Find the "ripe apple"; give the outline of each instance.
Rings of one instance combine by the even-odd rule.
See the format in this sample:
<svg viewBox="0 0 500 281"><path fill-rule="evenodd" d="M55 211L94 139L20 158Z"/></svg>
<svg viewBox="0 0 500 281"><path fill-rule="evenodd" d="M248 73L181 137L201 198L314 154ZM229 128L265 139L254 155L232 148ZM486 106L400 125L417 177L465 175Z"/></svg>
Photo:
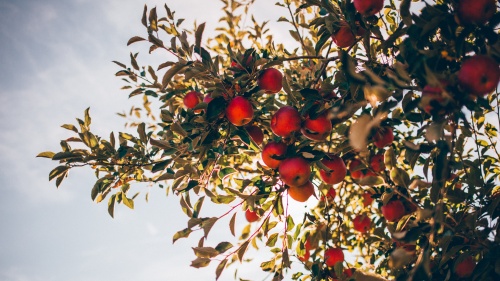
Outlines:
<svg viewBox="0 0 500 281"><path fill-rule="evenodd" d="M484 55L476 55L464 61L458 73L458 81L461 87L477 96L483 96L491 92L497 88L500 78L500 71L498 63L491 57Z"/></svg>
<svg viewBox="0 0 500 281"><path fill-rule="evenodd" d="M323 181L327 184L335 184L339 183L343 181L347 173L347 169L343 160L339 156L335 155L329 155L320 161L321 163L333 171L330 172L322 169L320 169L320 176Z"/></svg>
<svg viewBox="0 0 500 281"><path fill-rule="evenodd" d="M194 91L189 91L184 97L183 102L186 108L191 109L195 107L200 103L202 98L202 94L198 92Z"/></svg>
<svg viewBox="0 0 500 281"><path fill-rule="evenodd" d="M329 201L333 200L335 198L336 194L336 192L334 188L332 187L331 186L329 190L328 188L327 194L320 197L320 201L325 201L326 198Z"/></svg>
<svg viewBox="0 0 500 281"><path fill-rule="evenodd" d="M309 240L308 238L304 244L304 248L305 252L303 256L298 256L299 260L303 261L301 262L305 262L309 259L310 255L310 250L312 249L311 242L310 244Z"/></svg>
<svg viewBox="0 0 500 281"><path fill-rule="evenodd" d="M352 46L356 41L355 35L354 34L349 25L348 25L345 21L340 23L340 27L331 37L333 42L340 48L346 48Z"/></svg>
<svg viewBox="0 0 500 281"><path fill-rule="evenodd" d="M262 159L265 164L266 165L270 168L275 169L279 166L282 160L278 159L275 159L275 157L284 157L286 153L287 149L287 145L283 143L279 142L268 142L264 147L262 151Z"/></svg>
<svg viewBox="0 0 500 281"><path fill-rule="evenodd" d="M249 209L247 209L245 213L245 217L247 220L247 221L251 223L257 221L259 218L259 216L256 211L252 211Z"/></svg>
<svg viewBox="0 0 500 281"><path fill-rule="evenodd" d="M301 129L302 134L307 138L312 140L321 141L326 139L332 130L332 124L330 119L328 119L327 114L322 114L315 119L307 118L304 122Z"/></svg>
<svg viewBox="0 0 500 281"><path fill-rule="evenodd" d="M355 230L360 232L364 233L368 232L370 228L371 220L367 215L357 215L353 220L353 225Z"/></svg>
<svg viewBox="0 0 500 281"><path fill-rule="evenodd" d="M332 267L338 262L343 262L344 260L344 256L343 252L341 248L330 248L326 250L325 251L325 262L327 266Z"/></svg>
<svg viewBox="0 0 500 281"><path fill-rule="evenodd" d="M476 264L472 257L473 256L467 256L467 257L461 260L460 262L456 263L454 271L459 278L467 278L471 276L475 268Z"/></svg>
<svg viewBox="0 0 500 281"><path fill-rule="evenodd" d="M365 16L370 16L374 15L382 10L384 2L384 0L355 0L353 1L355 9L362 15Z"/></svg>
<svg viewBox="0 0 500 281"><path fill-rule="evenodd" d="M204 102L208 104L212 99L213 101L212 95L211 97L211 93L208 93L204 96L203 101Z"/></svg>
<svg viewBox="0 0 500 281"><path fill-rule="evenodd" d="M474 24L481 25L485 24L489 20L490 20L496 11L496 0L459 0L457 8L457 14L461 24Z"/></svg>
<svg viewBox="0 0 500 281"><path fill-rule="evenodd" d="M377 154L372 157L370 162L370 166L373 171L379 173L377 172L381 172L385 170L384 155L385 154Z"/></svg>
<svg viewBox="0 0 500 281"><path fill-rule="evenodd" d="M420 102L420 108L425 112L429 114L431 114L436 110L435 105L445 106L448 101L448 100L443 94L443 89L439 86L435 86L427 85L423 88L422 92L422 96ZM442 88L446 86L447 82L446 84L442 84Z"/></svg>
<svg viewBox="0 0 500 281"><path fill-rule="evenodd" d="M370 206L371 205L373 201L372 194L369 192L364 192L362 196L363 198L363 203L364 207Z"/></svg>
<svg viewBox="0 0 500 281"><path fill-rule="evenodd" d="M394 141L394 136L392 128L388 127L383 127L385 128L380 128L375 134L373 137L374 143L376 147L381 148L388 146Z"/></svg>
<svg viewBox="0 0 500 281"><path fill-rule="evenodd" d="M307 183L311 174L310 165L308 161L301 157L294 157L283 160L279 166L280 177L284 183L290 186L301 186Z"/></svg>
<svg viewBox="0 0 500 281"><path fill-rule="evenodd" d="M283 77L282 73L278 70L274 68L269 68L267 69L266 69L259 75L258 80L258 85L260 89L265 91L265 93L270 94L274 94L279 92L282 88L282 81Z"/></svg>
<svg viewBox="0 0 500 281"><path fill-rule="evenodd" d="M246 130L254 142L259 145L262 144L264 137L263 131L258 126L254 125L250 125L250 126L245 127Z"/></svg>
<svg viewBox="0 0 500 281"><path fill-rule="evenodd" d="M293 199L299 202L304 202L308 200L314 193L314 186L310 180L303 185L299 186L290 186L288 189L288 195Z"/></svg>
<svg viewBox="0 0 500 281"><path fill-rule="evenodd" d="M352 178L355 179L360 179L364 177L364 174L362 168L362 163L361 161L357 159L352 159L349 165L349 170Z"/></svg>
<svg viewBox="0 0 500 281"><path fill-rule="evenodd" d="M241 96L237 96L229 102L225 112L227 118L233 125L238 126L242 126L248 124L252 120L254 112L251 102L247 99Z"/></svg>
<svg viewBox="0 0 500 281"><path fill-rule="evenodd" d="M300 130L301 126L301 117L297 109L291 106L285 106L276 111L272 117L270 126L273 133L278 136L286 138L293 134L296 131Z"/></svg>
<svg viewBox="0 0 500 281"><path fill-rule="evenodd" d="M403 203L399 200L392 200L385 205L381 207L381 210L383 215L387 221L392 222L396 221L403 217L405 214L405 208Z"/></svg>

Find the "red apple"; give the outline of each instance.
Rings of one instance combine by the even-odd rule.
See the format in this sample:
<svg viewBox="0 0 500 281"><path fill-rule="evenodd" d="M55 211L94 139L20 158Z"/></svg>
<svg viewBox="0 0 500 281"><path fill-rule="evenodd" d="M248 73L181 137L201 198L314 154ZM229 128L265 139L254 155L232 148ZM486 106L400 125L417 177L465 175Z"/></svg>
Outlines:
<svg viewBox="0 0 500 281"><path fill-rule="evenodd" d="M325 158L321 160L321 163L333 171L330 172L322 169L319 171L321 179L327 184L335 184L339 183L343 181L347 173L347 169L343 160L339 156L335 155L330 155Z"/></svg>
<svg viewBox="0 0 500 281"><path fill-rule="evenodd" d="M302 262L306 262L309 259L310 255L310 251L312 248L311 244L310 243L308 238L304 244L304 249L305 251L304 256L300 256L298 257Z"/></svg>
<svg viewBox="0 0 500 281"><path fill-rule="evenodd" d="M185 96L183 100L183 102L186 108L191 109L195 107L199 104L202 98L202 94L198 92L194 91L189 91Z"/></svg>
<svg viewBox="0 0 500 281"><path fill-rule="evenodd" d="M448 100L443 94L443 89L440 87L445 87L446 85L447 84L442 84L442 86L435 86L427 85L423 88L422 92L422 96L420 102L420 108L425 112L429 114L432 114L435 109L432 104L438 104L442 106L445 106Z"/></svg>
<svg viewBox="0 0 500 281"><path fill-rule="evenodd" d="M372 194L369 192L364 192L362 196L363 198L363 203L364 207L370 206L371 205L373 201Z"/></svg>
<svg viewBox="0 0 500 281"><path fill-rule="evenodd" d="M288 189L288 195L293 199L299 202L304 202L308 200L314 193L314 186L311 181L307 181L304 185L298 186L290 186Z"/></svg>
<svg viewBox="0 0 500 281"><path fill-rule="evenodd" d="M352 159L349 165L349 170L352 178L355 179L360 179L364 177L363 169L360 167L362 167L362 163L361 161L357 159Z"/></svg>
<svg viewBox="0 0 500 281"><path fill-rule="evenodd" d="M457 14L461 24L476 24L481 25L485 23L490 20L496 11L496 0L459 0L457 8Z"/></svg>
<svg viewBox="0 0 500 281"><path fill-rule="evenodd" d="M458 73L458 81L462 88L477 96L483 96L491 92L497 88L500 78L500 71L498 63L490 57L485 55L476 55L464 61Z"/></svg>
<svg viewBox="0 0 500 281"><path fill-rule="evenodd" d="M383 127L385 128L380 128L375 134L373 137L374 143L376 147L381 148L388 146L394 141L394 136L392 128L388 127Z"/></svg>
<svg viewBox="0 0 500 281"><path fill-rule="evenodd" d="M287 149L287 145L283 143L273 142L268 142L264 147L262 151L262 159L265 164L266 165L270 168L275 169L279 166L282 160L276 159L274 158L277 157L284 157L286 153Z"/></svg>
<svg viewBox="0 0 500 281"><path fill-rule="evenodd" d="M460 278L467 278L471 276L475 268L476 264L472 257L473 256L467 256L467 257L463 259L455 265L455 270L454 268L456 275Z"/></svg>
<svg viewBox="0 0 500 281"><path fill-rule="evenodd" d="M394 200L389 202L385 205L381 207L381 210L383 215L387 221L392 222L396 221L403 217L405 214L405 208L403 203L399 200Z"/></svg>
<svg viewBox="0 0 500 281"><path fill-rule="evenodd" d="M301 118L299 112L294 107L290 106L284 106L277 111L272 117L270 126L273 133L278 136L286 138L293 134L296 131L300 130L301 126Z"/></svg>
<svg viewBox="0 0 500 281"><path fill-rule="evenodd" d="M371 220L367 215L359 215L355 217L352 222L353 222L354 229L357 231L364 233L368 232L370 228Z"/></svg>
<svg viewBox="0 0 500 281"><path fill-rule="evenodd" d="M284 183L290 186L301 186L307 183L311 174L310 165L308 161L301 157L294 157L283 160L279 166L280 177Z"/></svg>
<svg viewBox="0 0 500 281"><path fill-rule="evenodd" d="M274 68L269 68L267 69L266 69L259 75L258 80L258 85L260 89L265 91L265 93L270 94L274 94L279 92L282 88L282 81L283 77L282 73L278 70Z"/></svg>
<svg viewBox="0 0 500 281"><path fill-rule="evenodd" d="M336 192L334 188L332 187L331 186L329 190L328 188L327 194L320 197L320 201L324 201L326 199L329 201L334 199L336 195Z"/></svg>
<svg viewBox="0 0 500 281"><path fill-rule="evenodd" d="M212 95L211 97L211 93L207 93L203 99L203 103L204 102L208 104L212 99L213 101Z"/></svg>
<svg viewBox="0 0 500 281"><path fill-rule="evenodd" d="M371 159L370 164L371 169L375 172L381 172L385 170L384 155L385 154L376 154L378 155L374 155Z"/></svg>
<svg viewBox="0 0 500 281"><path fill-rule="evenodd" d="M341 22L340 24L340 28L331 36L333 42L340 48L346 48L352 46L356 41L355 35L354 34L349 25L345 22Z"/></svg>
<svg viewBox="0 0 500 281"><path fill-rule="evenodd" d="M370 16L374 15L382 10L384 2L384 0L355 0L353 1L355 9L362 15L365 16Z"/></svg>
<svg viewBox="0 0 500 281"><path fill-rule="evenodd" d="M332 131L332 124L330 119L328 119L327 114L323 114L314 119L307 118L302 126L301 131L304 136L309 139L319 141L325 140Z"/></svg>
<svg viewBox="0 0 500 281"><path fill-rule="evenodd" d="M248 133L254 142L259 145L262 144L264 137L263 131L258 126L254 125L250 125L245 128Z"/></svg>
<svg viewBox="0 0 500 281"><path fill-rule="evenodd" d="M256 211L252 211L249 209L247 209L245 213L245 217L249 223L254 222L258 220L259 218L259 216Z"/></svg>
<svg viewBox="0 0 500 281"><path fill-rule="evenodd" d="M245 98L241 96L237 96L229 102L225 112L227 118L233 125L238 126L242 126L248 124L252 120L254 112L251 102Z"/></svg>
<svg viewBox="0 0 500 281"><path fill-rule="evenodd" d="M343 252L341 248L330 248L325 251L325 264L330 267L332 267L338 262L343 262L344 260L344 256Z"/></svg>

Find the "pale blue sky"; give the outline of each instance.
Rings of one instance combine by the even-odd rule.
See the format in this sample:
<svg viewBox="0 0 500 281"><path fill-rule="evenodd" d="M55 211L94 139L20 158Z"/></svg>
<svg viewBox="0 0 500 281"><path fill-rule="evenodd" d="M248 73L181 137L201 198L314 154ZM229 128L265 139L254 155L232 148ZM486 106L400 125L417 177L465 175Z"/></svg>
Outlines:
<svg viewBox="0 0 500 281"><path fill-rule="evenodd" d="M124 85L114 75L118 68L111 60L127 62L130 51L141 51L140 58L147 59L147 53L140 42L127 49L126 42L132 36L146 34L140 21L144 4L162 6L166 1L179 17L186 18L185 26L191 26L191 21L207 22L206 33L210 33L220 15L221 4L217 0L152 1L124 0L0 0L0 158L0 281L65 281L192 280L213 280L216 263L207 268L198 270L188 266L194 257L190 247L196 245L199 235L193 240L181 240L172 246L171 239L174 233L186 226L187 218L182 212L175 197L166 198L162 190L152 188L149 204L143 200L145 192L136 200L136 210L132 211L118 205L115 219L111 219L106 212L106 203L97 205L90 200L90 192L94 179L91 169L75 170L57 191L54 182L48 182L48 173L57 163L34 157L41 151L58 149L59 140L71 136L70 132L58 127L65 123L75 123L75 117L81 118L85 108L90 107L94 131L101 135L123 130L123 120L114 113L129 109L134 100L127 100L128 93L118 89ZM258 19L271 19L273 28L282 28L275 35L278 40L289 37L286 24L274 22L281 16L268 0L258 0L253 10ZM267 275L261 272L257 264L239 269L242 278L261 280ZM211 235L218 238L226 235L227 225L213 228ZM225 272L220 280L233 280L233 267ZM245 224L241 215L238 225L241 229ZM226 211L211 209L214 214Z"/></svg>

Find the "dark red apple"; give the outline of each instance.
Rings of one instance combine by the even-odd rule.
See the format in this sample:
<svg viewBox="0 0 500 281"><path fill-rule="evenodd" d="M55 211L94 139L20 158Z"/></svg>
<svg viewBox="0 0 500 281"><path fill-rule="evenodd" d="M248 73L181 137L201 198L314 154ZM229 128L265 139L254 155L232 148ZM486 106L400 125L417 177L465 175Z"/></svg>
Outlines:
<svg viewBox="0 0 500 281"><path fill-rule="evenodd" d="M340 48L346 48L352 46L356 41L355 35L354 34L349 25L345 22L341 22L340 24L340 28L331 36L333 42Z"/></svg>
<svg viewBox="0 0 500 281"><path fill-rule="evenodd" d="M355 230L360 232L364 233L368 232L370 228L371 220L367 215L357 215L353 220L353 225Z"/></svg>
<svg viewBox="0 0 500 281"><path fill-rule="evenodd" d="M335 155L329 155L320 161L321 163L333 171L330 172L322 169L319 171L321 179L327 184L337 184L343 181L347 173L347 169L343 160L339 156Z"/></svg>
<svg viewBox="0 0 500 281"><path fill-rule="evenodd" d="M270 94L274 94L279 92L282 88L282 81L283 77L282 73L278 70L274 68L269 68L267 69L266 69L259 75L258 80L258 85L261 90L264 90L265 93Z"/></svg>
<svg viewBox="0 0 500 281"><path fill-rule="evenodd" d="M233 125L238 126L242 126L248 124L252 120L254 112L251 102L245 98L241 96L237 96L229 102L225 112L227 118Z"/></svg>
<svg viewBox="0 0 500 281"><path fill-rule="evenodd" d="M262 159L266 166L270 168L275 169L279 166L282 160L276 159L274 158L277 157L284 157L286 153L287 149L287 145L283 143L273 142L268 142L264 147L262 151Z"/></svg>
<svg viewBox="0 0 500 281"><path fill-rule="evenodd" d="M381 172L385 170L384 155L385 154L376 154L371 158L370 165L371 169L375 172Z"/></svg>
<svg viewBox="0 0 500 281"><path fill-rule="evenodd" d="M292 135L296 131L301 130L301 117L298 111L294 107L290 106L284 106L277 111L272 117L270 126L273 133L278 136L286 138Z"/></svg>
<svg viewBox="0 0 500 281"><path fill-rule="evenodd" d="M497 88L500 78L500 71L498 63L490 57L485 55L476 55L464 61L458 73L458 81L461 87L472 94L478 96L483 96L491 92Z"/></svg>
<svg viewBox="0 0 500 281"><path fill-rule="evenodd" d="M338 262L343 262L344 260L344 256L343 252L341 248L330 248L326 250L325 251L325 264L330 267L332 267Z"/></svg>
<svg viewBox="0 0 500 281"><path fill-rule="evenodd" d="M381 210L383 215L387 221L392 222L396 221L403 217L405 214L405 208L403 203L399 200L392 200L385 205L381 207Z"/></svg>
<svg viewBox="0 0 500 281"><path fill-rule="evenodd" d="M185 96L183 100L183 102L186 108L191 109L195 107L201 102L202 97L203 97L201 93L194 91L189 91Z"/></svg>
<svg viewBox="0 0 500 281"><path fill-rule="evenodd" d="M212 95L211 97L211 93L207 93L203 99L203 103L204 102L208 104L212 99L213 101Z"/></svg>
<svg viewBox="0 0 500 281"><path fill-rule="evenodd" d="M422 92L422 96L420 102L420 108L425 112L429 114L431 114L436 110L433 106L438 104L442 106L445 106L448 100L443 94L443 90L442 87L445 87L447 83L446 84L442 84L442 86L435 86L427 85L423 88Z"/></svg>
<svg viewBox="0 0 500 281"><path fill-rule="evenodd" d="M455 270L454 270L456 274L459 278L467 278L471 276L475 268L476 264L472 257L473 256L467 256L467 257L463 259L455 265Z"/></svg>
<svg viewBox="0 0 500 281"><path fill-rule="evenodd" d="M385 128L380 128L375 134L373 137L374 143L376 147L381 148L388 146L394 141L394 136L392 128L388 127L383 127Z"/></svg>
<svg viewBox="0 0 500 281"><path fill-rule="evenodd" d="M349 171L353 179L360 179L364 177L363 169L360 167L362 167L362 163L361 161L357 159L352 159L349 165Z"/></svg>
<svg viewBox="0 0 500 281"><path fill-rule="evenodd" d="M246 130L254 142L259 145L262 144L264 137L263 131L258 126L254 125L250 125L244 128L246 129Z"/></svg>
<svg viewBox="0 0 500 281"><path fill-rule="evenodd" d="M384 0L355 0L353 1L355 9L362 15L365 16L370 16L374 15L382 10L384 2Z"/></svg>
<svg viewBox="0 0 500 281"><path fill-rule="evenodd" d="M489 21L492 17L496 11L496 0L459 0L457 8L457 14L461 24L473 24L482 25Z"/></svg>
<svg viewBox="0 0 500 281"><path fill-rule="evenodd" d="M364 192L362 196L363 198L363 203L364 207L370 206L371 205L373 201L372 194L369 192Z"/></svg>
<svg viewBox="0 0 500 281"><path fill-rule="evenodd" d="M321 141L326 139L332 130L332 124L330 119L328 119L327 114L323 114L314 119L309 118L304 121L301 130L302 134L307 138L312 140Z"/></svg>
<svg viewBox="0 0 500 281"><path fill-rule="evenodd" d="M311 174L310 165L308 161L301 157L294 157L283 160L279 166L280 177L284 183L290 186L301 186L307 183Z"/></svg>

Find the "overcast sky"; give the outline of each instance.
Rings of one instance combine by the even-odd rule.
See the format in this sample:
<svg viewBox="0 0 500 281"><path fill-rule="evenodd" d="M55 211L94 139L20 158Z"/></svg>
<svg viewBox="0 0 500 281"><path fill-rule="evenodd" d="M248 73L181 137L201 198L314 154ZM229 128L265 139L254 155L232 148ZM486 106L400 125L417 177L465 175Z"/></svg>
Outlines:
<svg viewBox="0 0 500 281"><path fill-rule="evenodd" d="M90 107L93 131L106 137L110 132L123 130L124 120L115 114L127 109L139 99L127 100L128 93L118 89L124 85L114 74L119 69L111 60L128 62L129 52L143 51L139 43L127 48L126 41L133 36L146 34L140 21L144 4L161 7L166 1L179 18L186 18L185 25L191 27L191 21L207 22L206 33L210 34L221 14L221 4L216 0L166 0L162 1L118 0L0 0L0 133L0 281L70 281L87 280L91 281L164 280L213 280L216 263L205 269L195 269L188 266L194 255L190 247L196 245L199 235L193 235L194 240L181 240L172 246L171 239L175 232L186 227L187 218L181 211L176 197L165 198L163 190L151 188L150 203L145 203L144 197L147 187L136 187L134 190L145 189L136 201L136 210L132 211L123 206L117 206L114 220L107 215L106 203L97 205L90 198L90 191L95 179L90 169L74 170L58 190L53 182L48 182L48 173L57 164L47 159L34 158L41 151L59 151L59 141L70 136L70 132L59 127L66 123L76 124L75 117L81 118L85 108ZM276 21L282 12L272 4L277 1L258 0L253 10L258 20L269 19L277 41L288 36L288 27ZM240 277L261 281L267 276L255 265L240 267ZM215 226L211 233L215 238L224 237L228 225ZM230 267L220 280L233 280L234 267ZM238 224L240 228L246 225L241 215ZM147 58L147 52L142 52L138 58ZM220 213L224 210L211 210Z"/></svg>

